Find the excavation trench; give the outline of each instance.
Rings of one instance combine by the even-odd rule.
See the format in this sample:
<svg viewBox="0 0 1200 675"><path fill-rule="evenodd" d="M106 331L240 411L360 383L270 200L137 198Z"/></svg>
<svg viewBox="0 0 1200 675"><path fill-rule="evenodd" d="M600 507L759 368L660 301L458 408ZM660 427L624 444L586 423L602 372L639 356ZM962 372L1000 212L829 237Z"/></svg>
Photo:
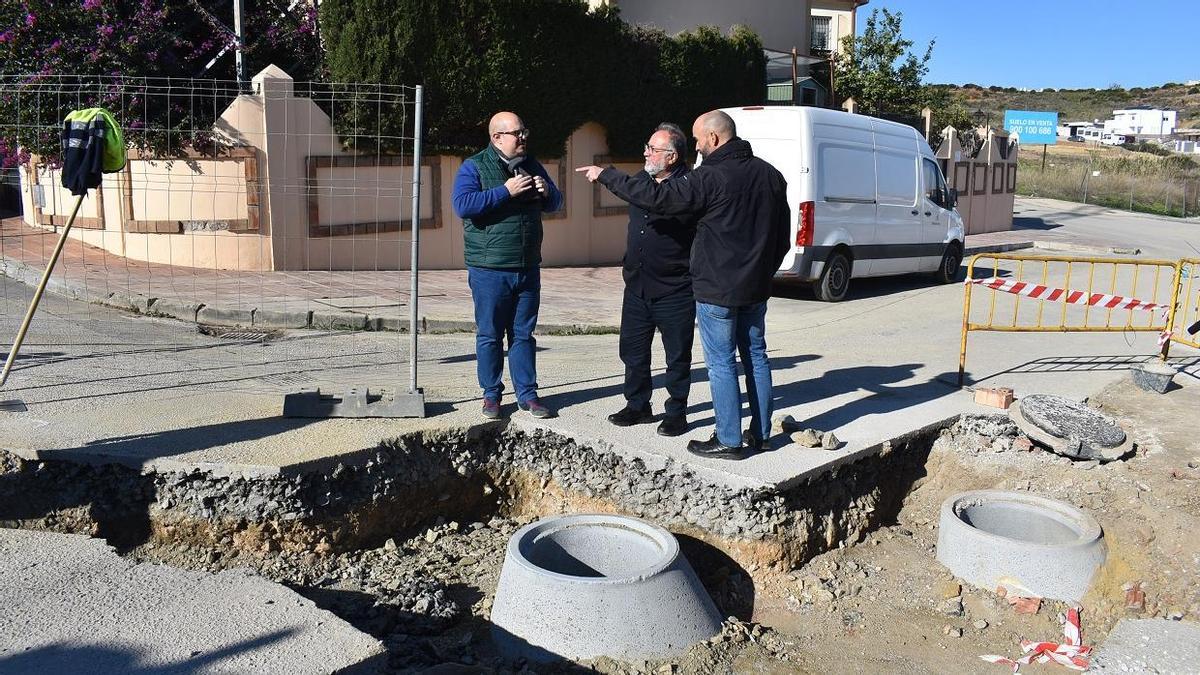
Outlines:
<svg viewBox="0 0 1200 675"><path fill-rule="evenodd" d="M548 514L588 512L621 513L642 517L673 532L721 614L748 621L755 611L756 591L767 578L799 567L822 552L861 541L873 530L893 524L911 488L925 473L931 449L947 425L938 425L886 443L876 452L784 490L737 490L714 484L675 464L652 470L639 460L586 448L560 436L493 427L460 432L403 436L384 443L371 452L330 468L289 475L227 476L207 470L145 472L129 465L30 460L0 450L0 526L87 534L103 538L130 558L210 571L243 566L289 586L386 644L392 669L404 671L448 662L489 664L503 672L511 665L489 645L491 601L506 541L523 524Z"/></svg>
<svg viewBox="0 0 1200 675"><path fill-rule="evenodd" d="M952 493L996 487L1052 495L1092 509L1142 503L1162 471L1138 462L1079 462L1035 449L1007 417L966 415L887 442L873 452L782 490L729 489L674 463L658 468L546 433L531 434L498 426L402 436L329 467L284 475L225 475L210 470L150 471L120 464L28 459L0 450L0 526L87 534L103 538L132 559L208 571L245 567L293 589L384 643L392 670L404 672L449 663L520 672L493 644L492 605L508 540L533 519L560 513L605 512L639 516L672 532L722 615L763 622L759 627L727 621L718 640L695 644L681 661L639 668L644 673L675 664L675 672L738 672L741 658L787 671L839 672L842 653L822 655L822 643L795 639L818 628L836 645L868 620L894 645L915 634L945 636L943 623L1014 622L1012 630L1040 634L1060 628L1015 620L986 589L960 592L973 617L948 619L941 599L921 600L947 577L934 556L938 507ZM1187 594L1167 582L1191 578L1180 570L1156 573L1163 561L1139 557L1153 533L1146 534L1144 513L1109 512L1104 523L1112 551L1087 598L1090 628L1103 635L1125 608L1121 586L1135 572L1162 585L1165 603ZM989 628L965 659L1000 649L1013 640ZM627 672L624 666L590 662L580 672ZM922 651L911 664L925 664L929 656ZM1163 532L1183 527L1170 520Z"/></svg>
<svg viewBox="0 0 1200 675"><path fill-rule="evenodd" d="M930 448L944 424L885 443L878 453L838 467L786 490L736 490L712 484L676 464L652 471L639 460L584 448L561 436L501 429L403 436L383 443L373 452L327 469L290 475L228 476L205 470L146 472L126 465L28 459L0 450L0 526L89 534L106 539L120 551L143 545L206 547L263 555L281 551L323 555L378 547L389 538L402 538L440 523L485 521L493 517L528 519L553 513L610 512L639 516L722 553L747 570L793 569L824 550L860 540L870 531L893 520L913 482L922 476Z"/></svg>

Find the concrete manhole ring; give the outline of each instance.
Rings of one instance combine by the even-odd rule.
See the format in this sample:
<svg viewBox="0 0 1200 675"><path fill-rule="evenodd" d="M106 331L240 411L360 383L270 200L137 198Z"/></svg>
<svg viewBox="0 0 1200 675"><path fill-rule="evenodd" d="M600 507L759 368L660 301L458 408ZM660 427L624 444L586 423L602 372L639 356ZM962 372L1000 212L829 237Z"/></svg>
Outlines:
<svg viewBox="0 0 1200 675"><path fill-rule="evenodd" d="M995 490L982 490L956 494L947 499L941 507L936 558L953 573L968 583L989 590L1002 586L1016 594L1078 602L1085 595L1094 573L1104 562L1107 550L1100 525L1092 516L1064 502L1027 493Z"/></svg>
<svg viewBox="0 0 1200 675"><path fill-rule="evenodd" d="M655 659L680 655L692 644L718 634L722 618L683 555L674 536L665 529L636 518L607 514L579 514L547 518L527 525L515 533L509 541L491 613L497 645L507 654L544 662L558 658L589 659L604 656L620 659Z"/></svg>
<svg viewBox="0 0 1200 675"><path fill-rule="evenodd" d="M1081 460L1098 460L1104 462L1115 460L1131 451L1134 443L1113 420L1080 402L1057 396L1041 394L1032 394L1021 398L1009 407L1009 416L1026 435L1036 442L1059 454Z"/></svg>

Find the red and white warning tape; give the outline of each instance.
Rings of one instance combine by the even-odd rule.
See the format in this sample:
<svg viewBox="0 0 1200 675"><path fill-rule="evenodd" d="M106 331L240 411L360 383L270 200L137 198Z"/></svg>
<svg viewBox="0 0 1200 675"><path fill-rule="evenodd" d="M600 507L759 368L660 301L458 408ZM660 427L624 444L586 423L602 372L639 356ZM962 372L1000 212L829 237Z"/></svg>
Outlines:
<svg viewBox="0 0 1200 675"><path fill-rule="evenodd" d="M1022 640L1021 645L1025 656L1014 660L999 655L984 655L979 657L987 662L1011 666L1012 673L1017 673L1021 665L1028 665L1034 662L1044 664L1052 661L1072 669L1082 671L1089 667L1089 658L1092 648L1081 644L1081 635L1079 613L1077 609L1069 609L1063 621L1064 640L1062 643Z"/></svg>
<svg viewBox="0 0 1200 675"><path fill-rule="evenodd" d="M1164 310L1167 306L1114 295L1097 293L1087 293L1083 291L1053 288L1043 285L996 277L980 279L970 279L967 283L981 285L995 290L1019 295L1035 299L1050 301L1061 301L1071 304L1095 306L1114 309Z"/></svg>
<svg viewBox="0 0 1200 675"><path fill-rule="evenodd" d="M965 283L979 285L998 291L1015 294L1033 299L1048 301L1062 301L1069 304L1096 306L1112 309L1159 311L1163 322L1167 322L1168 306L1110 294L1090 293L1074 290L1053 288L1043 285L996 277L980 279L968 279ZM1158 346L1161 347L1173 337L1171 332L1164 329L1159 335Z"/></svg>

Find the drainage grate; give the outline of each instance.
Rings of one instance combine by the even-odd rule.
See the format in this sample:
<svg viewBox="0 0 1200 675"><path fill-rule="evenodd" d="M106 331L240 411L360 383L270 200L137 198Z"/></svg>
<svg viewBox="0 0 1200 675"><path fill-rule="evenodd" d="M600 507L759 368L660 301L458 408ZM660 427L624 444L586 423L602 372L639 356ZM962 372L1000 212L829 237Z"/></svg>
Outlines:
<svg viewBox="0 0 1200 675"><path fill-rule="evenodd" d="M265 341L270 337L270 333L261 331L252 331L240 330L238 331L231 331L219 334L217 337L222 340L241 341L252 341L261 342Z"/></svg>
<svg viewBox="0 0 1200 675"><path fill-rule="evenodd" d="M312 378L302 374L290 373L275 373L261 376L256 379L269 384L289 386L300 385L306 385L312 382Z"/></svg>
<svg viewBox="0 0 1200 675"><path fill-rule="evenodd" d="M265 342L277 336L278 331L269 331L227 327L201 324L197 324L196 329L199 334L210 336L221 340L237 342Z"/></svg>

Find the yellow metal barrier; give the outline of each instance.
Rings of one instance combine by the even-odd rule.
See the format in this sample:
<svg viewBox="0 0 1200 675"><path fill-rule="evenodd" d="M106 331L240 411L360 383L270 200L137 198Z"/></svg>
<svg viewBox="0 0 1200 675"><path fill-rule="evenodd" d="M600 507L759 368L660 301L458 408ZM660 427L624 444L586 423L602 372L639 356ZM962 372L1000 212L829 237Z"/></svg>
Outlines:
<svg viewBox="0 0 1200 675"><path fill-rule="evenodd" d="M964 296L958 382L961 387L964 380L968 334L973 331L1031 332L1151 332L1163 335L1171 327L1182 282L1194 280L1194 274L1181 280L1184 263L1167 260L986 253L973 256L968 265ZM986 317L973 317L972 301L980 293L988 294ZM1171 342L1192 343L1175 337L1164 342L1161 354L1165 358ZM976 277L983 270L990 270L990 276ZM1197 271L1200 265L1193 264L1189 269ZM1047 313L1047 303L1053 305Z"/></svg>
<svg viewBox="0 0 1200 675"><path fill-rule="evenodd" d="M1200 258L1186 258L1179 261L1177 280L1176 296L1170 321L1171 333L1170 342L1177 343L1200 349L1200 282L1197 278L1200 274Z"/></svg>

